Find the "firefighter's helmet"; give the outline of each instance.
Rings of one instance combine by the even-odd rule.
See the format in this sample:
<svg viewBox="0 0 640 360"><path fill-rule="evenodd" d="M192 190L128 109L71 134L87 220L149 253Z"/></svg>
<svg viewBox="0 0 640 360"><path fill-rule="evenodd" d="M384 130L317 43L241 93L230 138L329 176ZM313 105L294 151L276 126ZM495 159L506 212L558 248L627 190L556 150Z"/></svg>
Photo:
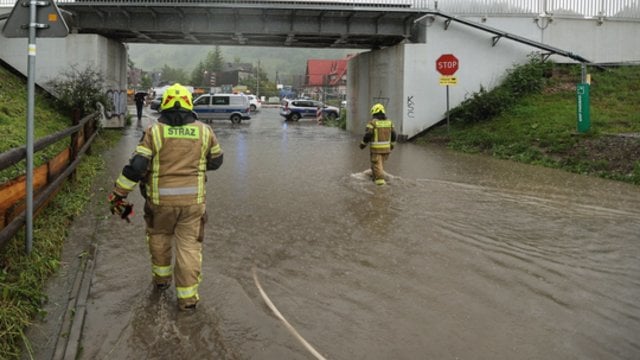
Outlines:
<svg viewBox="0 0 640 360"><path fill-rule="evenodd" d="M162 98L162 101L160 107L161 111L168 110L176 108L177 109L181 108L182 109L191 111L193 109L192 96L190 92L183 86L178 83L176 83L164 91Z"/></svg>
<svg viewBox="0 0 640 360"><path fill-rule="evenodd" d="M371 115L373 115L379 113L385 113L385 109L383 105L379 103L376 103L371 109Z"/></svg>

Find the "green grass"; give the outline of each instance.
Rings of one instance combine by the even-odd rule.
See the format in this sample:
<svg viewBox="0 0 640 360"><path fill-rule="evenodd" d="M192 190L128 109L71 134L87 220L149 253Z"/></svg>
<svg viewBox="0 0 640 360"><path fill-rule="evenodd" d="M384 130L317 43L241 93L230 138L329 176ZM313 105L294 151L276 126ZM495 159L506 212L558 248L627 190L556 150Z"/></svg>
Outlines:
<svg viewBox="0 0 640 360"><path fill-rule="evenodd" d="M6 69L0 66L0 133L3 134L3 139L0 143L0 153L18 147L25 146L26 142L27 114L27 92L26 81L14 75ZM52 99L48 96L40 92L36 92L35 101L36 107L34 113L34 136L35 140L64 129L70 126L70 118L64 114L60 114L57 110ZM44 163L57 154L69 144L68 140L62 140L48 148L34 154L34 167ZM25 162L23 161L7 169L0 171L0 184L17 176L25 173Z"/></svg>
<svg viewBox="0 0 640 360"><path fill-rule="evenodd" d="M474 153L482 153L505 159L563 169L568 171L640 184L640 162L635 145L627 141L612 141L611 134L640 133L640 102L638 98L640 87L640 66L611 67L606 70L590 69L592 78L590 95L591 129L587 134L577 134L576 84L580 79L580 69L578 65L556 65L552 69L553 76L547 78L544 88L518 97L513 105L500 112L497 116L481 121L470 120L469 116L473 111L462 112L468 117L459 117L450 123L449 132L445 126L437 126L413 141L419 143L444 142L452 149Z"/></svg>
<svg viewBox="0 0 640 360"><path fill-rule="evenodd" d="M29 349L28 341L25 337L24 331L34 318L43 312L42 306L46 298L44 288L47 280L59 268L62 247L68 232L69 225L75 216L80 214L91 195L91 184L104 165L101 153L114 144L120 136L119 132L101 131L92 146L92 155L86 155L77 169L75 180L66 183L44 210L35 218L33 226L33 245L31 254L25 255L25 236L23 231L19 232L7 245L0 254L0 359L20 359L22 347ZM24 145L26 136L25 114L26 110L26 86L23 80L0 67L0 103L5 104L0 107L0 131L10 135L2 138L7 140L0 143L0 153L13 147ZM36 99L35 134L36 139L70 126L70 118L64 114L57 113L52 100L41 93ZM68 145L68 139L55 144L42 154L35 157L36 166ZM0 184L15 174L24 173L24 165L18 164L0 174Z"/></svg>
<svg viewBox="0 0 640 360"><path fill-rule="evenodd" d="M72 219L82 212L91 195L91 185L98 172L104 167L104 161L100 155L103 151L114 143L121 134L115 132L103 132L95 140L91 157L86 155L77 169L75 181L67 182L42 213L35 218L33 228L33 236L34 240L31 255L25 255L25 236L23 231L19 232L10 242L0 256L0 286L2 290L0 297L0 353L7 359L20 357L20 347L27 343L22 332L35 316L41 313L42 304L47 299L43 289L47 280L59 267L60 254Z"/></svg>

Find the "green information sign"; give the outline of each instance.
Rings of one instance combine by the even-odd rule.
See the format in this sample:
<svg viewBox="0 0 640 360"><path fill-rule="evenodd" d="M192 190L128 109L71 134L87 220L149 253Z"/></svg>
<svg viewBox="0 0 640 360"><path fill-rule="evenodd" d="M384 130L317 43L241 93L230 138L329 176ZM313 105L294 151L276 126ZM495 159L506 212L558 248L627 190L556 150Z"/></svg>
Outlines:
<svg viewBox="0 0 640 360"><path fill-rule="evenodd" d="M577 85L577 128L578 132L583 133L590 131L590 115L589 96L590 84L586 83L581 83Z"/></svg>

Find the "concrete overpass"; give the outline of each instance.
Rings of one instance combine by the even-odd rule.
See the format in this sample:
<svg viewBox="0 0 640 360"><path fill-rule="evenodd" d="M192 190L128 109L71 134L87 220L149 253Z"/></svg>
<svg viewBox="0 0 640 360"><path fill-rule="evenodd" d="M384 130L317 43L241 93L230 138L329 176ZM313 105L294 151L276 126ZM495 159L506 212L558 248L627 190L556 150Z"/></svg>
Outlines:
<svg viewBox="0 0 640 360"><path fill-rule="evenodd" d="M228 1L203 1L183 0L178 2L166 1L87 1L77 2L59 0L59 7L68 13L68 23L75 33L97 34L126 43L146 43L212 45L234 45L284 47L369 49L392 46L411 38L415 19L421 16L426 2L420 2L398 0L372 3L279 1L236 0Z"/></svg>
<svg viewBox="0 0 640 360"><path fill-rule="evenodd" d="M38 83L53 77L70 65L91 64L107 75L116 106L115 115L124 110L121 94L126 90L126 43L165 43L371 49L350 61L348 75L349 131L361 133L372 101L385 102L389 114L404 137L410 138L441 120L445 113L445 97L435 69L435 59L444 53L454 53L460 61L457 86L451 88L451 106L455 106L482 86L489 89L496 85L507 69L525 60L532 50L561 62L627 62L640 60L640 14L634 11L638 6L638 0L600 0L601 7L586 6L582 1L570 12L566 11L567 0L472 0L440 1L424 0L390 0L368 1L350 0L316 1L276 0L162 1L79 1L63 0L58 2L71 29L71 35L65 39L38 39L39 54L46 61L38 60ZM25 39L7 39L0 36L0 58L26 73Z"/></svg>

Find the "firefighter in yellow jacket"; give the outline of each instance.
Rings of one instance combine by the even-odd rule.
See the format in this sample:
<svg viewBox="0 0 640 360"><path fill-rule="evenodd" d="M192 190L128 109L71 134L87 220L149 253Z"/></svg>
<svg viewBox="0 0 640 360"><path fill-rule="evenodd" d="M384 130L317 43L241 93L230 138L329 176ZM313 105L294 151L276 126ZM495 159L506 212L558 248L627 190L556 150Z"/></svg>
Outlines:
<svg viewBox="0 0 640 360"><path fill-rule="evenodd" d="M175 282L178 305L181 310L194 310L199 299L198 286L201 280L201 255L204 226L206 219L205 193L206 171L219 169L223 161L223 152L211 127L197 120L196 114L192 112L193 107L191 93L179 84L174 84L164 92L160 106L161 114L157 122L147 128L132 157L121 173L109 198L111 211L126 219L133 207L125 199L139 182L145 200L144 217L146 224L146 236L151 256L153 280L157 289L162 290L168 288L173 278ZM175 243L175 269L172 268L172 243Z"/></svg>
<svg viewBox="0 0 640 360"><path fill-rule="evenodd" d="M396 133L392 121L386 118L384 106L378 102L370 109L372 119L367 123L365 134L360 144L360 149L364 149L369 143L370 149L370 157L373 182L377 185L385 185L383 164L388 159L389 155L395 144L396 140Z"/></svg>

